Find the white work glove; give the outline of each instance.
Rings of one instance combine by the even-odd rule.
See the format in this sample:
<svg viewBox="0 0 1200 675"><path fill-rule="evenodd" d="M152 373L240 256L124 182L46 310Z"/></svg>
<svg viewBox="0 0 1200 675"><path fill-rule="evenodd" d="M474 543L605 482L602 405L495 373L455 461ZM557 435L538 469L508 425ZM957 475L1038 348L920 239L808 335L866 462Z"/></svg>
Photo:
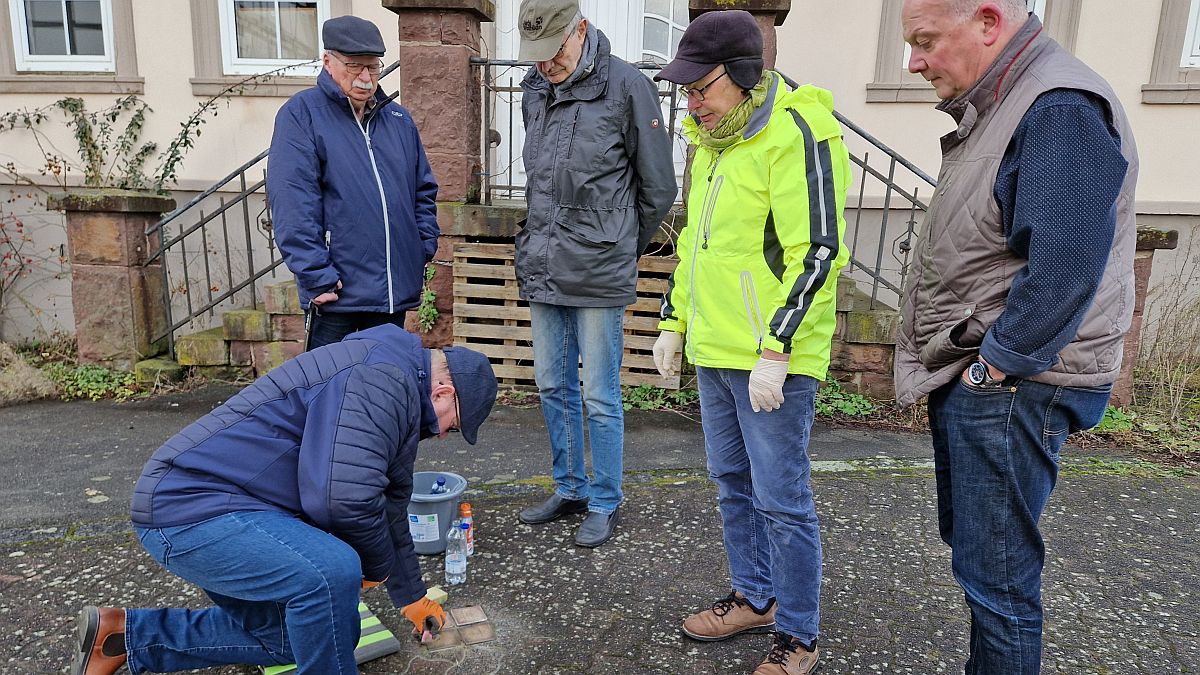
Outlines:
<svg viewBox="0 0 1200 675"><path fill-rule="evenodd" d="M672 331L662 331L654 344L652 351L657 370L663 378L669 378L677 374L676 359L681 347L683 334Z"/></svg>
<svg viewBox="0 0 1200 675"><path fill-rule="evenodd" d="M788 361L784 360L780 361L764 358L759 359L750 373L748 385L749 398L754 412L764 411L769 412L779 408L784 401L783 387L788 371Z"/></svg>

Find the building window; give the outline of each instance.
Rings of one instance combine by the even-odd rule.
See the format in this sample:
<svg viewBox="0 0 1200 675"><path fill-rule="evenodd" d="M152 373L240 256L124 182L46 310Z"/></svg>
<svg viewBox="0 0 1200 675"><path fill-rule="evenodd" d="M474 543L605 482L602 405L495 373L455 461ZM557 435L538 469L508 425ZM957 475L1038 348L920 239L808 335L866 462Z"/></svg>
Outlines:
<svg viewBox="0 0 1200 675"><path fill-rule="evenodd" d="M689 21L688 6L687 0L644 0L642 43L642 60L664 65L674 58L680 40Z"/></svg>
<svg viewBox="0 0 1200 675"><path fill-rule="evenodd" d="M1149 82L1142 86L1143 102L1154 104L1200 104L1200 0L1163 0L1154 55Z"/></svg>
<svg viewBox="0 0 1200 675"><path fill-rule="evenodd" d="M1192 0L1188 20L1188 25L1181 63L1182 68L1200 68L1200 0Z"/></svg>
<svg viewBox="0 0 1200 675"><path fill-rule="evenodd" d="M295 76L313 76L319 72L321 51L319 36L320 25L329 17L329 0L292 1L270 0L220 0L220 15L224 73L232 75L253 75L291 66L284 74Z"/></svg>
<svg viewBox="0 0 1200 675"><path fill-rule="evenodd" d="M13 31L17 72L39 71L115 72L111 0L10 0L9 7Z"/></svg>

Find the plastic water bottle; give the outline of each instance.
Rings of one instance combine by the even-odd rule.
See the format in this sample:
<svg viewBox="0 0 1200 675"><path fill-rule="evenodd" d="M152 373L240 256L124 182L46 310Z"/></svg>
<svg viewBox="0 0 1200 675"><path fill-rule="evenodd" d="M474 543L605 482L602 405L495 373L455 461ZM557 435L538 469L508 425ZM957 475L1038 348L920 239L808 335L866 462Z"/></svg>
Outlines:
<svg viewBox="0 0 1200 675"><path fill-rule="evenodd" d="M466 531L470 526L456 518L447 534L447 543L445 557L445 582L449 585L458 585L466 582L467 574Z"/></svg>
<svg viewBox="0 0 1200 675"><path fill-rule="evenodd" d="M431 489L430 494L444 494L448 492L448 489L446 485L446 477L439 475Z"/></svg>
<svg viewBox="0 0 1200 675"><path fill-rule="evenodd" d="M475 546L475 529L471 504L467 502L460 503L460 513L461 521L469 526L466 531L466 552L468 556L473 555Z"/></svg>

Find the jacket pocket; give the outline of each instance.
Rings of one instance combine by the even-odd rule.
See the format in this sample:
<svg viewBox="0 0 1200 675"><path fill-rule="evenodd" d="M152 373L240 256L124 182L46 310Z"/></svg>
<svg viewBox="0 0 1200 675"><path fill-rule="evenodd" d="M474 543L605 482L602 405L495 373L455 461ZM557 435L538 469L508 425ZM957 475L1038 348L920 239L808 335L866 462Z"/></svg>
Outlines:
<svg viewBox="0 0 1200 675"><path fill-rule="evenodd" d="M616 294L633 294L637 274L636 261L637 229L636 209L631 208L602 210L583 208L559 207L552 225L549 229L546 256L548 274L558 289L566 295L584 297L610 297Z"/></svg>
<svg viewBox="0 0 1200 675"><path fill-rule="evenodd" d="M570 232L585 245L594 245L598 247L607 247L621 240L627 214L622 210L599 211L594 209L567 207L559 207L555 221L555 225Z"/></svg>
<svg viewBox="0 0 1200 675"><path fill-rule="evenodd" d="M747 270L741 273L740 278L741 289L746 315L755 343L755 352L761 355L763 343L768 329L763 317L756 290L752 273Z"/></svg>
<svg viewBox="0 0 1200 675"><path fill-rule="evenodd" d="M987 328L971 315L933 335L920 350L920 361L928 370L936 370L977 353Z"/></svg>

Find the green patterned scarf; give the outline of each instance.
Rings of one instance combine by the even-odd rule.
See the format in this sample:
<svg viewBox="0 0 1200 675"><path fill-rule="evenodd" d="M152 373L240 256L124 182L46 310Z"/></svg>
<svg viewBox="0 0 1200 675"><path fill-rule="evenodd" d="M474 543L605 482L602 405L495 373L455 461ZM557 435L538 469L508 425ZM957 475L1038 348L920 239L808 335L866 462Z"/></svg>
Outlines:
<svg viewBox="0 0 1200 675"><path fill-rule="evenodd" d="M747 126L754 111L764 102L773 79L773 72L765 69L759 82L749 93L747 97L721 118L715 128L711 132L699 123L695 126L700 145L716 151L721 151L736 143Z"/></svg>

